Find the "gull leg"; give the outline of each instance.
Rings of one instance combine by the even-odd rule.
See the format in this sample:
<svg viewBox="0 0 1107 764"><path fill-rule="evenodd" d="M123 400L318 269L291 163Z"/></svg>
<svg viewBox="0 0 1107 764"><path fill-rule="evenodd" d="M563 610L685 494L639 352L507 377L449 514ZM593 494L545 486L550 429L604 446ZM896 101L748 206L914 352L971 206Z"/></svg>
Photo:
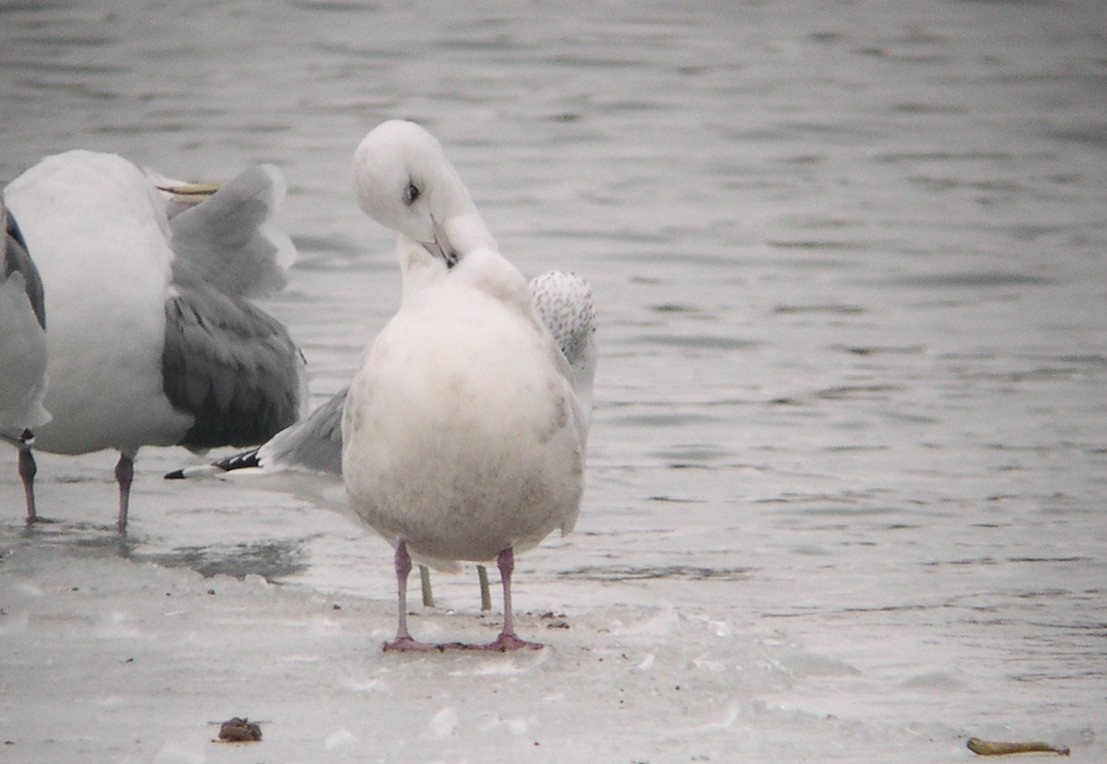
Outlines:
<svg viewBox="0 0 1107 764"><path fill-rule="evenodd" d="M395 567L397 579L398 607L398 625L396 638L389 642L384 643L383 650L404 652L409 651L443 651L451 646L420 642L411 637L407 625L407 580L412 568L412 562L405 543L401 541L397 545L395 555Z"/></svg>
<svg viewBox="0 0 1107 764"><path fill-rule="evenodd" d="M407 580L412 567L411 559L407 551L405 543L401 541L397 546L395 554L395 570L397 578L398 596L398 625L396 641L411 640L407 625L407 615L406 598Z"/></svg>
<svg viewBox="0 0 1107 764"><path fill-rule="evenodd" d="M514 630L512 612L511 587L511 579L514 567L513 548L509 547L500 552L497 562L501 577L504 595L504 620L501 632L497 639L487 644L473 646L469 649L488 650L504 652L522 649L542 649L544 644L524 641L517 636Z"/></svg>
<svg viewBox="0 0 1107 764"><path fill-rule="evenodd" d="M32 524L38 522L34 492L34 479L37 472L37 466L30 445L21 441L18 445L19 452L18 459L18 472L23 483L26 505L26 524Z"/></svg>
<svg viewBox="0 0 1107 764"><path fill-rule="evenodd" d="M130 494L134 471L134 455L130 455L125 452L120 452L120 458L115 468L115 475L119 488L119 511L117 523L117 529L120 534L125 534L127 526Z"/></svg>
<svg viewBox="0 0 1107 764"><path fill-rule="evenodd" d="M431 584L429 568L425 565L419 565L420 580L421 584L423 606L429 608L435 607Z"/></svg>
<svg viewBox="0 0 1107 764"><path fill-rule="evenodd" d="M484 612L490 611L492 607L489 580L486 566L482 565L477 565L477 569L480 589L481 603L481 611Z"/></svg>

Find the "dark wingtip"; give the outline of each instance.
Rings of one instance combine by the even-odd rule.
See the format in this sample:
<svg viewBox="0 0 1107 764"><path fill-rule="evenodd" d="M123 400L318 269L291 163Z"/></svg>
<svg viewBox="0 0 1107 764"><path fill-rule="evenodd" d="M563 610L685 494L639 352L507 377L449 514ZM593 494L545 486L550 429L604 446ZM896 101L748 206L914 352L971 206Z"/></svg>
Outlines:
<svg viewBox="0 0 1107 764"><path fill-rule="evenodd" d="M213 462L212 466L227 472L242 469L260 467L260 460L257 448L247 451L238 453Z"/></svg>
<svg viewBox="0 0 1107 764"><path fill-rule="evenodd" d="M193 477L210 476L217 475L235 470L260 466L260 459L255 448L249 451L241 452L221 459L206 465L179 469L164 474L164 479L169 480L189 479Z"/></svg>

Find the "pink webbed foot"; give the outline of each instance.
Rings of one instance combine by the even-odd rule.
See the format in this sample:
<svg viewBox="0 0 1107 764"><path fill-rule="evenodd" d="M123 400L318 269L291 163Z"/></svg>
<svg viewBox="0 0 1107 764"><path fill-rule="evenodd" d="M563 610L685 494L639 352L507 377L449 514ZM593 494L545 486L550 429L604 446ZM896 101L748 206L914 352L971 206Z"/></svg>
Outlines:
<svg viewBox="0 0 1107 764"><path fill-rule="evenodd" d="M501 633L496 640L484 644L466 645L464 649L469 650L504 652L510 652L518 650L539 650L545 648L544 644L536 642L530 642L520 639L516 634L507 634Z"/></svg>
<svg viewBox="0 0 1107 764"><path fill-rule="evenodd" d="M463 651L512 652L518 650L540 650L546 646L541 643L525 641L513 634L506 635L502 633L494 641L487 643L478 643L474 644L458 642L435 643L419 641L410 636L398 637L383 644L382 648L384 652L420 652L424 653L437 652L442 653L454 651Z"/></svg>

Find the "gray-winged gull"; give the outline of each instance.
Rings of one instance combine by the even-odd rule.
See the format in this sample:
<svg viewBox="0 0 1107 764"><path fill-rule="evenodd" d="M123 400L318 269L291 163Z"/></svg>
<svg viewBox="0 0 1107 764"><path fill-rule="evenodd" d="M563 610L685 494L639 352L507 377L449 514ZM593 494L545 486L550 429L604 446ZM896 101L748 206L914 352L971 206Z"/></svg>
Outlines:
<svg viewBox="0 0 1107 764"><path fill-rule="evenodd" d="M537 314L523 277L500 253L462 181L435 139L421 127L406 121L389 121L369 132L354 154L354 188L359 205L371 218L397 232L403 287L402 305L367 350L351 384L342 416L343 475L353 512L395 546L399 620L396 639L385 644L385 650L429 650L453 647L504 650L541 646L519 639L513 628L511 586L515 551L533 547L556 528L567 534L575 523L581 502L588 423L575 389L571 367ZM406 625L406 585L412 554L436 567L453 568L458 561L497 561L503 583L504 621L499 637L488 645L434 645L413 640Z"/></svg>
<svg viewBox="0 0 1107 764"><path fill-rule="evenodd" d="M209 188L199 203L178 203L171 190L158 189L160 178L115 154L73 151L45 158L8 185L4 195L39 269L45 289L49 356L45 404L54 419L36 430L36 449L72 455L113 448L121 453L115 472L119 487L118 530L126 530L134 458L142 445L181 445L197 451L225 445L243 446L263 441L298 419L303 393L303 358L283 325L253 301L280 289L296 252L289 237L272 226L270 219L285 190L278 169L266 165L248 169L216 190Z"/></svg>
<svg viewBox="0 0 1107 764"><path fill-rule="evenodd" d="M4 230L0 243L0 439L12 443L19 451L19 473L23 482L29 516L35 516L33 485L35 466L30 450L34 441L34 429L50 421L50 415L43 406L46 384L47 351L45 327L45 305L42 283L17 222L8 212L0 197L0 229Z"/></svg>

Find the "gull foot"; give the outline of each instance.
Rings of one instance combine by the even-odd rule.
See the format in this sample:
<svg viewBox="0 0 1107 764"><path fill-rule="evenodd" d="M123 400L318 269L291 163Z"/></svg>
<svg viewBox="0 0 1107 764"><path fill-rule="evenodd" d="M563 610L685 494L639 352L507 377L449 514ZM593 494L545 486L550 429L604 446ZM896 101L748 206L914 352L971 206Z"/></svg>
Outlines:
<svg viewBox="0 0 1107 764"><path fill-rule="evenodd" d="M539 650L544 648L545 644L534 642L529 642L521 639L514 634L505 634L501 633L496 640L485 644L466 645L463 649L478 651L490 651L507 652L519 650Z"/></svg>

